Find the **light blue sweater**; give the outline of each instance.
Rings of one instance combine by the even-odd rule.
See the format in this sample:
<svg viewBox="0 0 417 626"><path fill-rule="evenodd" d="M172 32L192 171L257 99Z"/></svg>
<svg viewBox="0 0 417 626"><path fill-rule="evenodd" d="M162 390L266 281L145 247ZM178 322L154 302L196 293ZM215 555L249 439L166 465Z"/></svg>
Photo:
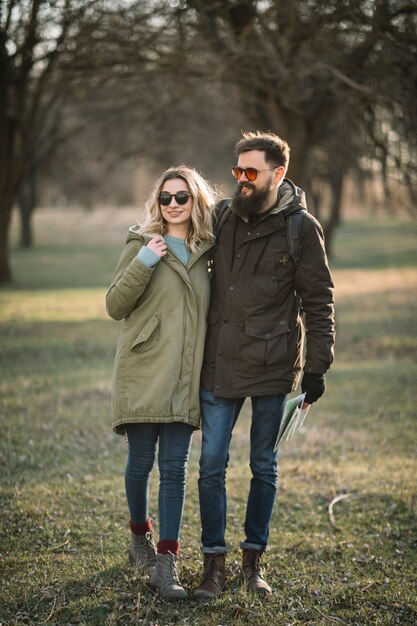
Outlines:
<svg viewBox="0 0 417 626"><path fill-rule="evenodd" d="M165 235L164 239L169 248L178 258L186 266L191 254L191 250L187 246L184 239L179 238L167 235ZM153 267L160 261L160 257L149 248L147 246L143 246L136 257L143 263L149 267Z"/></svg>

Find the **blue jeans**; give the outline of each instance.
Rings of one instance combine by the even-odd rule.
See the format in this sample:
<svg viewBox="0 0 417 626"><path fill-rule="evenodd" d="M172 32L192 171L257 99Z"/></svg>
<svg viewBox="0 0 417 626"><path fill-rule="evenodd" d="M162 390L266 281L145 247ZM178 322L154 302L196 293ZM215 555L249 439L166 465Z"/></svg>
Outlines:
<svg viewBox="0 0 417 626"><path fill-rule="evenodd" d="M142 423L125 425L129 446L129 451L125 474L125 487L131 519L138 525L146 522L148 515L150 474L155 460L157 443L159 440L158 461L160 478L158 502L159 520L159 539L178 541L185 499L187 469L193 429L190 425L174 422L166 424Z"/></svg>
<svg viewBox="0 0 417 626"><path fill-rule="evenodd" d="M236 398L232 399L216 397L208 390L200 389L200 397L202 416L202 448L200 460L199 493L202 531L201 540L203 553L227 553L225 540L227 509L227 501L225 483L226 473L229 457L229 448L232 432L245 398ZM272 396L252 397L252 418L250 434L250 466L252 474L244 524L245 538L240 544L241 548L262 551L266 549L269 533L269 525L273 509L277 486L277 452L273 452L286 400L286 394Z"/></svg>

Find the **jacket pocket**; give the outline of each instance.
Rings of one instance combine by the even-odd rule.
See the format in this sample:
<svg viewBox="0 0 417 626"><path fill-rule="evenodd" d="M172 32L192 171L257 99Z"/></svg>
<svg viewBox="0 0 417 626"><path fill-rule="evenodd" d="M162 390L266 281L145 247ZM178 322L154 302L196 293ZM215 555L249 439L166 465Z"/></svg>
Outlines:
<svg viewBox="0 0 417 626"><path fill-rule="evenodd" d="M286 359L287 355L289 328L287 320L269 321L253 321L247 320L245 323L245 332L247 339L247 343L246 356L263 365L274 365Z"/></svg>
<svg viewBox="0 0 417 626"><path fill-rule="evenodd" d="M156 329L159 331L159 320L157 315L153 315L147 322L139 334L135 339L130 349L132 351L136 352L140 351L141 353L146 351L151 348L154 343L159 339L159 332L157 332ZM149 340L152 338L152 341Z"/></svg>

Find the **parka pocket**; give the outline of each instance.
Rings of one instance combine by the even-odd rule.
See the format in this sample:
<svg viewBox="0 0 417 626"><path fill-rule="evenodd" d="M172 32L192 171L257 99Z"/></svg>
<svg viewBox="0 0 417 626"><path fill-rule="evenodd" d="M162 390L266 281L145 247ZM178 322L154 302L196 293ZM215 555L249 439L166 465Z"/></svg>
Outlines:
<svg viewBox="0 0 417 626"><path fill-rule="evenodd" d="M147 322L139 334L135 339L130 349L131 351L138 352L144 352L150 349L156 340L157 341L159 338L159 319L157 315L153 315ZM152 338L152 341L149 340Z"/></svg>
<svg viewBox="0 0 417 626"><path fill-rule="evenodd" d="M287 355L288 337L290 329L286 320L274 321L251 321L247 320L245 323L245 332L247 339L246 357L250 356L253 361L264 365L274 365L286 359Z"/></svg>

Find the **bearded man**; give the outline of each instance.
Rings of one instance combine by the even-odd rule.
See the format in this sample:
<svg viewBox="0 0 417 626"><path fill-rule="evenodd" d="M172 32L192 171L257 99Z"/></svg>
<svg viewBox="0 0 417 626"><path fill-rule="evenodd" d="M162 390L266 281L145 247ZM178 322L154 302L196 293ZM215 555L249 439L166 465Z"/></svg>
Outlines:
<svg viewBox="0 0 417 626"><path fill-rule="evenodd" d="M326 257L322 228L315 218L303 210L300 232L301 256L295 264L289 250L286 225L288 215L305 207L304 193L285 177L289 160L289 145L276 134L258 132L246 133L235 145L238 162L231 170L238 183L217 239L213 263L213 273L205 352L201 378L202 444L199 481L202 550L204 557L203 579L192 597L202 600L214 598L222 592L225 582L227 501L225 480L232 432L245 399L251 397L250 460L251 477L244 524L244 537L240 545L242 551L242 581L249 589L264 595L271 595L272 589L263 576L260 558L267 548L270 523L277 489L278 459L274 449L288 393L296 389L303 369L301 388L306 393L304 409L321 397L325 389L325 374L333 361L334 322L333 284ZM306 351L303 359L304 330L307 330Z"/></svg>

